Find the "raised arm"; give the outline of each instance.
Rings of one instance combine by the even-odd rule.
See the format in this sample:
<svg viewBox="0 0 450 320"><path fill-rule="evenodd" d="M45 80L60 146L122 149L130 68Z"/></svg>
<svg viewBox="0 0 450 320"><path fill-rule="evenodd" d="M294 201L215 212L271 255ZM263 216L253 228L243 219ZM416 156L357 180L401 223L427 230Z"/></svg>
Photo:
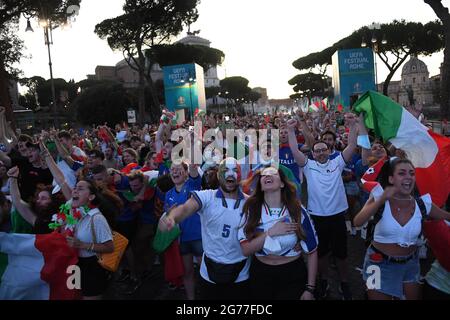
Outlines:
<svg viewBox="0 0 450 320"><path fill-rule="evenodd" d="M289 145L294 158L297 164L302 167L305 166L305 165L307 161L307 157L298 149L298 145L297 140L295 134L295 129L297 124L297 120L291 119L287 122L288 132Z"/></svg>
<svg viewBox="0 0 450 320"><path fill-rule="evenodd" d="M163 146L164 142L162 141L165 130L166 130L164 122L163 124L162 122L159 126L155 136L155 145L156 151L158 154L161 150Z"/></svg>
<svg viewBox="0 0 450 320"><path fill-rule="evenodd" d="M196 200L195 201L192 196L188 201L181 205L170 209L165 216L161 217L158 227L161 231L170 231L174 227L176 223L178 223L182 221L196 212L200 209L200 207Z"/></svg>
<svg viewBox="0 0 450 320"><path fill-rule="evenodd" d="M370 141L368 146L364 146L360 145L362 150L361 154L362 158L362 164L363 166L367 166L369 165L369 161L368 160L372 153L370 148L369 149L366 147L370 147ZM368 132L364 122L363 112L359 116L357 124L358 126L358 136L367 136L368 138Z"/></svg>
<svg viewBox="0 0 450 320"><path fill-rule="evenodd" d="M39 144L44 159L56 182L61 188L61 190L66 200L70 200L72 197L72 189L67 183L63 173L54 160L50 154L47 148L44 144L42 140L41 140Z"/></svg>
<svg viewBox="0 0 450 320"><path fill-rule="evenodd" d="M18 185L19 167L15 166L8 171L7 174L9 178L10 182L10 193L13 206L14 206L19 214L29 223L34 226L36 220L36 216L27 203L22 200Z"/></svg>
<svg viewBox="0 0 450 320"><path fill-rule="evenodd" d="M368 221L369 221L372 216L376 214L376 213L383 205L387 201L394 195L396 191L395 187L386 187L381 197L375 200L373 197L369 198L369 199L359 213L355 217L353 221L355 227L359 227L363 225Z"/></svg>
<svg viewBox="0 0 450 320"><path fill-rule="evenodd" d="M192 178L197 178L199 175L198 169L198 165L196 164L190 164L189 167L189 176Z"/></svg>
<svg viewBox="0 0 450 320"><path fill-rule="evenodd" d="M344 150L342 154L343 158L344 158L345 162L350 162L352 157L355 152L357 145L357 137L358 133L357 122L355 117L353 114L349 113L346 120L349 127L350 127L350 131L348 139L348 144L346 148Z"/></svg>
<svg viewBox="0 0 450 320"><path fill-rule="evenodd" d="M306 123L305 119L304 114L300 109L298 112L298 122L300 126L300 128L305 139L305 144L311 149L315 142L315 139L311 131Z"/></svg>

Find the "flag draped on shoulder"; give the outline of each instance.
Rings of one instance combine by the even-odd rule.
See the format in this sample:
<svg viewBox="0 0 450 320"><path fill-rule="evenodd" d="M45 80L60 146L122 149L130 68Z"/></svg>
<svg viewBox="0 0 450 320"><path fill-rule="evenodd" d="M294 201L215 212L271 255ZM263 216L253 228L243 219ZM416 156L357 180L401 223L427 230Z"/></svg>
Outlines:
<svg viewBox="0 0 450 320"><path fill-rule="evenodd" d="M69 266L76 265L78 261L78 255L76 250L69 247L65 238L62 234L56 233L37 235L32 234L0 233L0 300L62 300L75 299L79 297L79 291L68 287L67 282L72 273L67 273Z"/></svg>
<svg viewBox="0 0 450 320"><path fill-rule="evenodd" d="M410 113L404 108L388 97L373 91L368 91L354 104L353 109L358 113L363 113L366 127L375 131L375 135L382 138L385 142L389 141L397 148L403 150L416 168L416 182L421 195L430 193L433 201L436 205L440 206L444 205L450 192L450 152L450 139L435 133L423 125Z"/></svg>

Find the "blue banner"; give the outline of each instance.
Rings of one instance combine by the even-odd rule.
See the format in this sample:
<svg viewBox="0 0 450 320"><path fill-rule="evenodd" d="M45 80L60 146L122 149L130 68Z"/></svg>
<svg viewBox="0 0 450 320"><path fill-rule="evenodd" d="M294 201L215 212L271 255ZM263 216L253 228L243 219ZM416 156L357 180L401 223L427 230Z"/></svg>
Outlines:
<svg viewBox="0 0 450 320"><path fill-rule="evenodd" d="M333 85L335 92L335 101L341 101L345 107L350 107L350 97L353 96L358 97L369 90L376 90L374 60L374 54L371 48L359 48L357 49L339 50L334 54L332 59L333 67Z"/></svg>
<svg viewBox="0 0 450 320"><path fill-rule="evenodd" d="M192 115L196 109L199 108L198 81L199 77L203 78L203 74L199 74L195 64L185 64L183 65L176 65L164 67L163 66L165 94L165 103L168 109L171 111L182 109L187 109Z"/></svg>

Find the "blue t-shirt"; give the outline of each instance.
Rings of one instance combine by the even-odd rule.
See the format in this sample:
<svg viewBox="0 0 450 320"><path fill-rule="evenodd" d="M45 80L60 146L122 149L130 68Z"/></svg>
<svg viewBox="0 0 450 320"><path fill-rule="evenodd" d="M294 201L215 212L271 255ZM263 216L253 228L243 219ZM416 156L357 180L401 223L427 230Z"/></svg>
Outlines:
<svg viewBox="0 0 450 320"><path fill-rule="evenodd" d="M130 201L129 198L137 195L135 193L131 192L128 178L125 176L123 176L120 182L116 186L117 193L122 200L124 205L123 212L117 217L117 221L122 222L127 222L139 218L141 223L146 224L154 224L158 222L154 213L154 194L147 199L138 202ZM149 194L152 194L151 190L147 190ZM153 187L147 186L148 189Z"/></svg>
<svg viewBox="0 0 450 320"><path fill-rule="evenodd" d="M164 164L166 163L160 163L158 167L158 176L162 176L170 173L170 168L169 168Z"/></svg>
<svg viewBox="0 0 450 320"><path fill-rule="evenodd" d="M291 171L294 175L298 183L300 184L299 173L299 167L294 158L291 150L288 144L281 144L279 150L279 163L284 166L291 170ZM301 149L303 146L303 144L298 144L298 148Z"/></svg>
<svg viewBox="0 0 450 320"><path fill-rule="evenodd" d="M200 176L195 178L189 177L188 179L184 184L179 193L175 187L171 189L166 193L165 198L164 209L166 212L174 205L180 205L185 203L190 197L191 191L201 190L201 184L202 180ZM182 232L180 236L180 242L184 242L198 240L202 239L201 234L201 226L200 217L197 212L192 215L180 223L180 228Z"/></svg>

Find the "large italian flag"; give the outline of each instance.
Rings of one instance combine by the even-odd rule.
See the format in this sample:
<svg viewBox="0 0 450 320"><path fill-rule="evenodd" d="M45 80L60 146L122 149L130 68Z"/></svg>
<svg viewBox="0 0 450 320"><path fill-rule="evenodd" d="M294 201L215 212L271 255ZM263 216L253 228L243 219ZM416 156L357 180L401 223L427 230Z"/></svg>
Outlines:
<svg viewBox="0 0 450 320"><path fill-rule="evenodd" d="M68 247L66 239L61 234L55 233L41 235L10 233L0 233L0 300L49 300L76 299L79 295L79 290L69 289L67 285L68 277L73 274L67 272L67 268L72 265L76 265L78 261L78 256L76 250Z"/></svg>
<svg viewBox="0 0 450 320"><path fill-rule="evenodd" d="M421 195L430 193L433 201L436 205L440 206L444 205L450 192L450 139L435 133L420 123L411 113L388 97L373 91L368 91L354 104L353 109L358 113L363 112L366 126L375 131L375 135L382 138L385 142L389 141L397 148L404 150L416 169L416 182Z"/></svg>

